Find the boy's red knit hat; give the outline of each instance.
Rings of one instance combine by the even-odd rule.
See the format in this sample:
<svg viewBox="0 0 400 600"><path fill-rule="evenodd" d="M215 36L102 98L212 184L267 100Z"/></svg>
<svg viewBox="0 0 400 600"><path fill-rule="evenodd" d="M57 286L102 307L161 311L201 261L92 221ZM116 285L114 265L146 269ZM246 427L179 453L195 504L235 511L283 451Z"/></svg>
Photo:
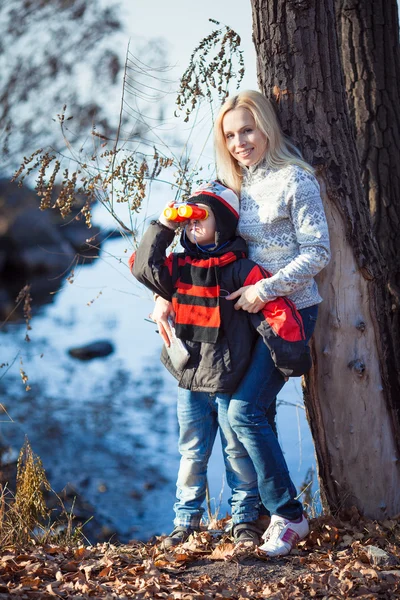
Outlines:
<svg viewBox="0 0 400 600"><path fill-rule="evenodd" d="M216 180L212 180L203 184L195 191L190 196L189 202L196 204L198 203L206 205L212 209L216 223L215 244L219 245L233 238L235 235L239 217L239 199L236 193Z"/></svg>

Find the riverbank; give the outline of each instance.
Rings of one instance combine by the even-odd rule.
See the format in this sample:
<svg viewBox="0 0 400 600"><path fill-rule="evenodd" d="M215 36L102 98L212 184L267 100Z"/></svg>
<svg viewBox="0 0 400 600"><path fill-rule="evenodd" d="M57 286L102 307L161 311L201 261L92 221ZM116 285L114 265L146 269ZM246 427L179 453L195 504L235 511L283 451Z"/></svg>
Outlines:
<svg viewBox="0 0 400 600"><path fill-rule="evenodd" d="M9 548L0 555L0 598L79 598L83 600L90 598L124 599L131 598L163 598L185 600L206 600L228 598L236 600L270 598L276 600L323 598L395 599L400 595L400 523L398 519L378 523L361 518L355 509L341 514L340 518L322 517L311 521L311 534L290 556L277 559L265 558L257 549L233 546L232 541L219 530L202 532L167 554L160 549L160 539L151 544L132 542L128 545L117 546L107 543L91 546L65 547L49 544L17 549Z"/></svg>

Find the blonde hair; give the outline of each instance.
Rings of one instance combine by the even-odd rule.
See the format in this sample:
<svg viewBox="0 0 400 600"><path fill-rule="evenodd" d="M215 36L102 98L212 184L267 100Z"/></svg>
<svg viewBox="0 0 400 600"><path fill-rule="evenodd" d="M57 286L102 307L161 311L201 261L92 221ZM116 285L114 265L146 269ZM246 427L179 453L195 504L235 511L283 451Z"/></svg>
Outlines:
<svg viewBox="0 0 400 600"><path fill-rule="evenodd" d="M230 153L228 149L223 129L223 119L228 112L239 107L247 109L253 116L257 129L261 130L269 141L265 156L268 167L275 168L281 168L291 164L297 165L314 175L314 170L302 157L301 153L283 133L274 110L272 103L259 92L252 90L247 90L228 98L222 106L217 116L214 127L214 137L217 171L218 179L227 186L239 193L242 182L242 169L239 163Z"/></svg>

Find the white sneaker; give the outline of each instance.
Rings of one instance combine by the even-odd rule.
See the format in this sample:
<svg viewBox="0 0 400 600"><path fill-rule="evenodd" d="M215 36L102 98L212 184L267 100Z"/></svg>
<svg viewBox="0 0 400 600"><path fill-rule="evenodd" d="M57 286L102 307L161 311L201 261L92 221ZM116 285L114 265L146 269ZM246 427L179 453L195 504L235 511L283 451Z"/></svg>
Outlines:
<svg viewBox="0 0 400 600"><path fill-rule="evenodd" d="M277 515L272 515L271 522L268 528L264 533L262 537L266 542L260 546L260 550L270 556L281 556L289 554L296 544L307 536L309 532L309 527L307 519L303 515L300 522L293 522Z"/></svg>

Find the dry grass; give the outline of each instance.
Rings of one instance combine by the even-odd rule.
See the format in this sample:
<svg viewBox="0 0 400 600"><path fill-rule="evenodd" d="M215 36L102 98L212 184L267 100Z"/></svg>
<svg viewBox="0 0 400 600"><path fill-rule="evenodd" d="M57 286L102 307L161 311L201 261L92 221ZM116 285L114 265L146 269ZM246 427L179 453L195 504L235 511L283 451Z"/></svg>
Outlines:
<svg viewBox="0 0 400 600"><path fill-rule="evenodd" d="M33 451L27 438L18 457L15 494L5 485L0 485L0 547L22 547L33 544L58 543L73 545L82 541L82 526L78 527L74 525L73 509L68 512L61 499L52 489L48 480L41 460ZM45 496L46 491L56 495L58 505L61 509L61 516L56 520L52 519L52 512L47 508Z"/></svg>

